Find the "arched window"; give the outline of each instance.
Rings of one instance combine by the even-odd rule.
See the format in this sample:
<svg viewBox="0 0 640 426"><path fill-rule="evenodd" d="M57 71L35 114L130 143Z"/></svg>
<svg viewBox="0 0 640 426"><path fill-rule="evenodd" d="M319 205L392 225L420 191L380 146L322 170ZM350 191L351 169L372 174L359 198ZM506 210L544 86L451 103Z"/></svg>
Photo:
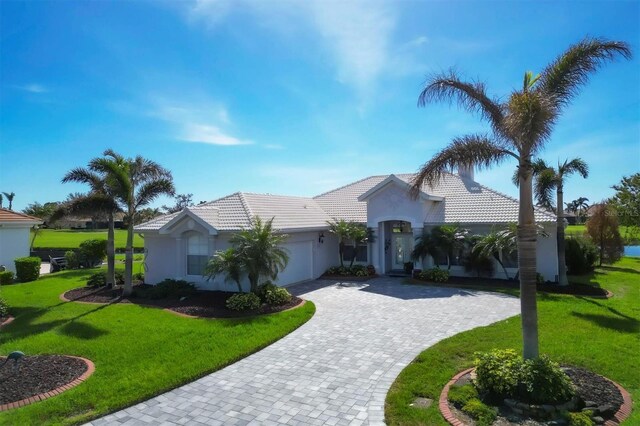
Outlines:
<svg viewBox="0 0 640 426"><path fill-rule="evenodd" d="M187 275L202 275L208 259L209 250L208 249L208 241L207 237L198 233L193 233L188 236L187 243Z"/></svg>

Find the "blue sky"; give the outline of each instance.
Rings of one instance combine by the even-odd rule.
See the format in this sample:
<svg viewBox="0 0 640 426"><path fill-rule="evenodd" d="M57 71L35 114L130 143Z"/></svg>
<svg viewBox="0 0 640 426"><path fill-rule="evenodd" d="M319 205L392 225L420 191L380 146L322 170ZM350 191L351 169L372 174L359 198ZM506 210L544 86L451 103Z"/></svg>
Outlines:
<svg viewBox="0 0 640 426"><path fill-rule="evenodd" d="M72 1L2 2L0 28L0 191L15 192L14 209L21 209L30 203L63 200L68 193L85 190L81 185L61 184L60 179L70 168L83 165L109 147L127 156L141 154L171 169L179 193L194 193L194 201L209 200L238 190L312 196L372 174L413 172L455 136L488 129L478 118L447 104L418 108L415 103L426 75L455 66L464 76L486 81L489 94L504 96L520 86L525 70L537 72L572 43L587 35L627 41L634 48L634 60L611 63L596 74L562 117L542 157L551 162L580 155L592 167L590 179L571 178L564 192L567 200L586 195L592 202L612 195L611 185L640 169L640 2L500 2L496 1L452 2L322 2L266 1L216 1L142 2ZM509 181L515 164L510 163L476 174L477 181L516 197L517 191Z"/></svg>

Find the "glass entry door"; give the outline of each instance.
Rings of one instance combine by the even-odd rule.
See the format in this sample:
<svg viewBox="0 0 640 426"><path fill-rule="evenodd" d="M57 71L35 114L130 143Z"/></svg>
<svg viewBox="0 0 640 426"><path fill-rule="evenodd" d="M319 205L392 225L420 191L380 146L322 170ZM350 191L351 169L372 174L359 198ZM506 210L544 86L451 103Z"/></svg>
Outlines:
<svg viewBox="0 0 640 426"><path fill-rule="evenodd" d="M401 234L399 235L394 235L392 239L392 269L397 270L404 270L404 264L411 261L411 257L413 234Z"/></svg>

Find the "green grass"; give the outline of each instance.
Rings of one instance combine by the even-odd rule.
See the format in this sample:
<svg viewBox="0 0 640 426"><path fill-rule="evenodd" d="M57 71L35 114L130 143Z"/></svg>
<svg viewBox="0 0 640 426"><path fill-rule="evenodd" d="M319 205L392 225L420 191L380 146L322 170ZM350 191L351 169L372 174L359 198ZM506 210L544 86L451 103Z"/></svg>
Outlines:
<svg viewBox="0 0 640 426"><path fill-rule="evenodd" d="M640 244L640 229L637 227L624 226L620 226L619 231L626 245L633 245ZM565 230L567 235L583 235L586 231L586 225L568 225Z"/></svg>
<svg viewBox="0 0 640 426"><path fill-rule="evenodd" d="M107 239L107 230L72 230L40 229L32 247L37 248L56 248L71 249L78 248L83 241L91 239ZM116 249L124 249L126 244L127 231L122 229L115 229L115 245ZM134 248L142 248L144 245L144 240L138 234L134 234Z"/></svg>
<svg viewBox="0 0 640 426"><path fill-rule="evenodd" d="M212 320L183 318L160 309L127 304L93 305L60 301L59 295L69 289L84 285L87 276L96 270L83 271L67 271L45 276L35 282L1 287L1 296L7 300L16 321L0 330L0 355L19 349L27 354L63 354L81 356L91 359L96 364L96 372L83 384L53 398L24 407L0 413L0 425L20 425L77 424L125 407L186 383L241 359L289 333L309 319L315 311L315 306L309 302L299 309L244 319L216 319Z"/></svg>
<svg viewBox="0 0 640 426"><path fill-rule="evenodd" d="M587 276L571 277L572 281L599 285L613 292L615 297L607 300L593 299L585 297L544 294L538 295L540 346L541 353L549 354L554 360L587 368L618 382L630 392L634 401L640 399L640 319L640 259L626 257L614 265L601 268ZM514 348L521 351L521 341L520 316L485 327L480 327L457 335L442 341L421 353L413 362L402 371L391 388L386 398L385 415L388 425L447 425L439 412L437 402L442 389L454 374L473 365L473 353L477 351L487 351L493 348ZM436 401L428 410L408 406L418 396L431 398ZM640 424L640 410L634 410L625 424L632 425Z"/></svg>

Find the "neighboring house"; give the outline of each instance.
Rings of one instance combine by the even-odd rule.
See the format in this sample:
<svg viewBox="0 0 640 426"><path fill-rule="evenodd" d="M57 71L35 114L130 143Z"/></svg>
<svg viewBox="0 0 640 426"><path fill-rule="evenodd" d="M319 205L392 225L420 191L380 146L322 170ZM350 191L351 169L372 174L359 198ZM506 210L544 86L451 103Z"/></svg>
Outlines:
<svg viewBox="0 0 640 426"><path fill-rule="evenodd" d="M2 265L8 270L15 272L15 268L14 259L21 257L25 257L30 255L30 229L35 225L39 225L43 223L41 219L21 213L2 208L0 208L0 265Z"/></svg>
<svg viewBox="0 0 640 426"><path fill-rule="evenodd" d="M66 217L55 222L54 226L58 228L71 229L108 229L108 222L106 218L76 217ZM114 213L114 227L117 229L121 229L125 228L124 223L124 213Z"/></svg>
<svg viewBox="0 0 640 426"><path fill-rule="evenodd" d="M201 276L205 263L215 251L229 248L229 237L239 230L251 226L251 217L258 216L266 220L273 217L275 228L289 235L285 248L289 249L290 263L279 276L278 285L286 285L317 278L329 267L339 264L338 239L328 232L327 220L340 219L362 223L373 230L375 241L357 249L357 263L373 265L380 274L402 269L409 260L415 239L426 229L443 224L458 224L477 234L487 233L493 228L502 228L518 219L518 201L474 182L472 171L467 170L457 174L446 174L436 187L424 187L415 200L407 193L412 174L372 176L312 198L239 192L202 205L189 207L180 212L159 217L136 227L136 231L144 234L147 270L145 280L150 283L156 283L166 278L179 278L194 282L204 289L233 290L234 286L219 277L214 281L208 281ZM542 225L550 237L538 239L538 271L548 280L555 281L558 272L555 233L556 219L554 215L541 209L535 209L536 221ZM465 275L461 254L452 261L451 275ZM517 270L517 254L502 258L514 276ZM426 268L434 265L434 259L429 258L415 268ZM495 277L504 277L497 267ZM352 246L345 251L352 254Z"/></svg>

